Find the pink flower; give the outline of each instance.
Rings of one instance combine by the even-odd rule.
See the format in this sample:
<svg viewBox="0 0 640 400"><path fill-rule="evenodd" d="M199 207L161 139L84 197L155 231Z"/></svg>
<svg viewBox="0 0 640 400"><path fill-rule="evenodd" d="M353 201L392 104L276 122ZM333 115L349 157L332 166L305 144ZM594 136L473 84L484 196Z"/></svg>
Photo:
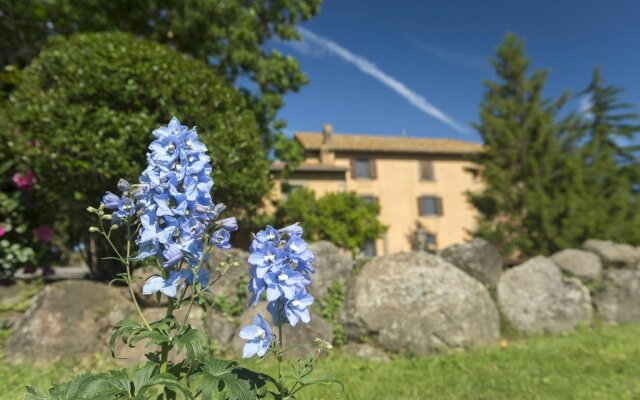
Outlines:
<svg viewBox="0 0 640 400"><path fill-rule="evenodd" d="M0 225L0 237L2 237L6 232L5 228L4 227Z"/></svg>
<svg viewBox="0 0 640 400"><path fill-rule="evenodd" d="M54 236L54 232L52 228L46 225L44 225L39 227L35 230L35 234L38 239L43 243L45 244L51 242Z"/></svg>
<svg viewBox="0 0 640 400"><path fill-rule="evenodd" d="M30 189L34 186L36 182L36 178L32 171L25 174L18 173L14 173L12 180L16 186L22 189Z"/></svg>

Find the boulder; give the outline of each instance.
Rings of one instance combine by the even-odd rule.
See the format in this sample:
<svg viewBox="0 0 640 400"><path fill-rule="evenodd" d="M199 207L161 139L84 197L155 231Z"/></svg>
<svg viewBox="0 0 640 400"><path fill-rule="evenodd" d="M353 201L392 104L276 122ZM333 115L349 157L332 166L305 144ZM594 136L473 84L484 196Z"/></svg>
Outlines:
<svg viewBox="0 0 640 400"><path fill-rule="evenodd" d="M479 282L441 258L427 253L401 253L375 258L366 264L350 286L343 312L340 319L347 335L356 340L368 336L381 347L389 351L422 355L445 348L458 348L495 342L499 336L499 315L487 289Z"/></svg>
<svg viewBox="0 0 640 400"><path fill-rule="evenodd" d="M640 251L632 246L627 244L622 244L609 241L593 239L588 239L582 246L583 250L591 251L599 256L605 266L620 267L635 267L640 261Z"/></svg>
<svg viewBox="0 0 640 400"><path fill-rule="evenodd" d="M605 273L605 278L603 284L603 289L594 295L594 303L599 314L604 322L609 323L640 322L640 271L636 269L623 269L619 270L610 270Z"/></svg>
<svg viewBox="0 0 640 400"><path fill-rule="evenodd" d="M48 363L77 357L81 358L106 349L111 329L118 321L133 313L133 308L129 301L124 297L122 288L115 288L98 282L75 280L60 282L48 285L34 299L30 308L15 325L5 351L9 360L16 362Z"/></svg>
<svg viewBox="0 0 640 400"><path fill-rule="evenodd" d="M487 241L480 238L476 238L467 243L453 245L444 249L441 253L442 258L464 271L471 276L478 280L486 286L491 288L495 288L503 268L503 263L502 258L497 248Z"/></svg>
<svg viewBox="0 0 640 400"><path fill-rule="evenodd" d="M499 305L506 318L513 324L515 328L525 333L531 334L543 332L557 333L571 330L579 324L590 322L592 314L591 300L588 289L576 278L564 278L559 268L549 258L538 256L503 273L498 283L497 292Z"/></svg>
<svg viewBox="0 0 640 400"><path fill-rule="evenodd" d="M344 346L344 351L349 354L355 357L364 359L366 360L384 362L389 361L389 356L382 350L376 347L366 343L350 343Z"/></svg>
<svg viewBox="0 0 640 400"><path fill-rule="evenodd" d="M312 276L313 282L308 288L310 293L319 298L325 297L328 287L334 282L346 283L350 277L355 265L354 261L341 253L339 248L332 243L327 241L320 241L310 244L310 249L317 256L313 264L316 271Z"/></svg>
<svg viewBox="0 0 640 400"><path fill-rule="evenodd" d="M224 250L219 249L214 247L211 251L207 263L207 267L211 272L212 280L218 277L217 269L220 263L224 261L228 255L231 257L231 262L238 262L239 265L228 269L224 276L217 281L211 288L212 292L214 296L223 296L228 300L232 301L237 298L239 293L248 293L247 287L249 266L248 261L249 253L243 250L235 248Z"/></svg>
<svg viewBox="0 0 640 400"><path fill-rule="evenodd" d="M566 249L553 254L550 258L560 269L573 275L579 278L593 280L600 280L602 273L602 264L600 258L596 255L588 251L576 249Z"/></svg>
<svg viewBox="0 0 640 400"><path fill-rule="evenodd" d="M333 341L333 329L332 324L321 317L312 313L310 324L305 324L301 322L294 327L286 324L283 327L284 346L287 347L294 345L305 345L295 352L298 356L304 356L310 351L315 348L315 339L320 338L330 343ZM278 335L278 328L274 325L270 314L266 309L266 302L262 301L254 308L247 309L238 319L237 327L232 339L231 346L236 353L240 355L245 342L239 336L239 332L245 325L250 325L255 315L259 312L267 322L271 325L274 335Z"/></svg>

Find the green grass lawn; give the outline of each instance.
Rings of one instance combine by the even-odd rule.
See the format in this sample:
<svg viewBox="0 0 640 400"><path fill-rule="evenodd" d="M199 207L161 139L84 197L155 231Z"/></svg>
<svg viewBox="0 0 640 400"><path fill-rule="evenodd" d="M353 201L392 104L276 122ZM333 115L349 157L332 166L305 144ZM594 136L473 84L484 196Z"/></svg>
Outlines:
<svg viewBox="0 0 640 400"><path fill-rule="evenodd" d="M640 325L626 325L617 327L599 327L559 337L545 336L511 342L506 349L494 347L421 358L394 358L388 362L370 362L350 357L337 351L321 361L319 371L334 370L345 383L346 391L338 396L334 387L316 387L302 393L301 399L498 399L640 399ZM15 366L4 363L0 366L0 399L21 399L23 385L32 384L41 389L46 389L51 381L59 381L79 372L77 367L72 368L63 363L42 368L25 365ZM256 369L274 367L267 361L256 366L250 361L248 366ZM102 368L109 363L98 360L97 365Z"/></svg>

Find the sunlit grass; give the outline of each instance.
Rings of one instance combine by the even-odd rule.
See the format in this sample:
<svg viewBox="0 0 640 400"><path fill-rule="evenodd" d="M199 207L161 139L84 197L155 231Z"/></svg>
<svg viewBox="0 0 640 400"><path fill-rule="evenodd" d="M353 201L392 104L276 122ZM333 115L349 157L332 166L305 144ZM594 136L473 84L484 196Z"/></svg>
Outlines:
<svg viewBox="0 0 640 400"><path fill-rule="evenodd" d="M311 387L301 395L301 399L542 399L640 399L640 325L625 325L617 327L601 327L557 337L544 336L512 342L504 349L492 347L429 357L411 358L396 357L387 362L374 362L353 358L338 350L319 363L319 372L335 371L346 387L345 393L336 394L336 387ZM0 399L21 399L23 385L30 384L44 390L53 382L65 379L81 371L81 367L69 367L69 364L60 363L42 368L27 365L14 366L4 363L0 366ZM256 366L250 361L246 366L274 369L272 361L265 361ZM94 364L103 369L108 363L98 359Z"/></svg>

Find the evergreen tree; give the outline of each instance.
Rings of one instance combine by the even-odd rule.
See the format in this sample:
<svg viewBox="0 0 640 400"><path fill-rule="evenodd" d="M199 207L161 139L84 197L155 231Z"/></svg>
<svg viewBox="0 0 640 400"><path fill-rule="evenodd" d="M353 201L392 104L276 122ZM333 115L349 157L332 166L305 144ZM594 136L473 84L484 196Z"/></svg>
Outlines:
<svg viewBox="0 0 640 400"><path fill-rule="evenodd" d="M492 62L499 82L485 81L487 90L480 105L480 122L475 127L483 138L486 148L476 159L481 168L485 183L484 191L469 194L470 200L480 213L480 217L477 234L497 244L505 254L515 256L548 253L558 247L557 239L567 212L566 197L571 195L565 186L566 178L566 160L559 137L565 128L566 121L556 122L557 113L567 99L566 95L555 101L544 98L542 92L547 75L546 71L537 71L529 75L530 62L526 54L523 39L509 33L498 49Z"/></svg>
<svg viewBox="0 0 640 400"><path fill-rule="evenodd" d="M619 98L624 89L611 85L606 85L598 68L594 68L591 84L580 94L588 99L589 103L582 129L579 132L575 151L579 154L582 163L584 184L582 199L583 204L582 217L574 222L583 228L582 239L593 237L637 244L640 240L640 228L638 215L638 199L633 186L638 184L638 160L636 152L639 146L631 144L635 135L640 132L639 115L630 111L633 107L627 103L620 102Z"/></svg>

